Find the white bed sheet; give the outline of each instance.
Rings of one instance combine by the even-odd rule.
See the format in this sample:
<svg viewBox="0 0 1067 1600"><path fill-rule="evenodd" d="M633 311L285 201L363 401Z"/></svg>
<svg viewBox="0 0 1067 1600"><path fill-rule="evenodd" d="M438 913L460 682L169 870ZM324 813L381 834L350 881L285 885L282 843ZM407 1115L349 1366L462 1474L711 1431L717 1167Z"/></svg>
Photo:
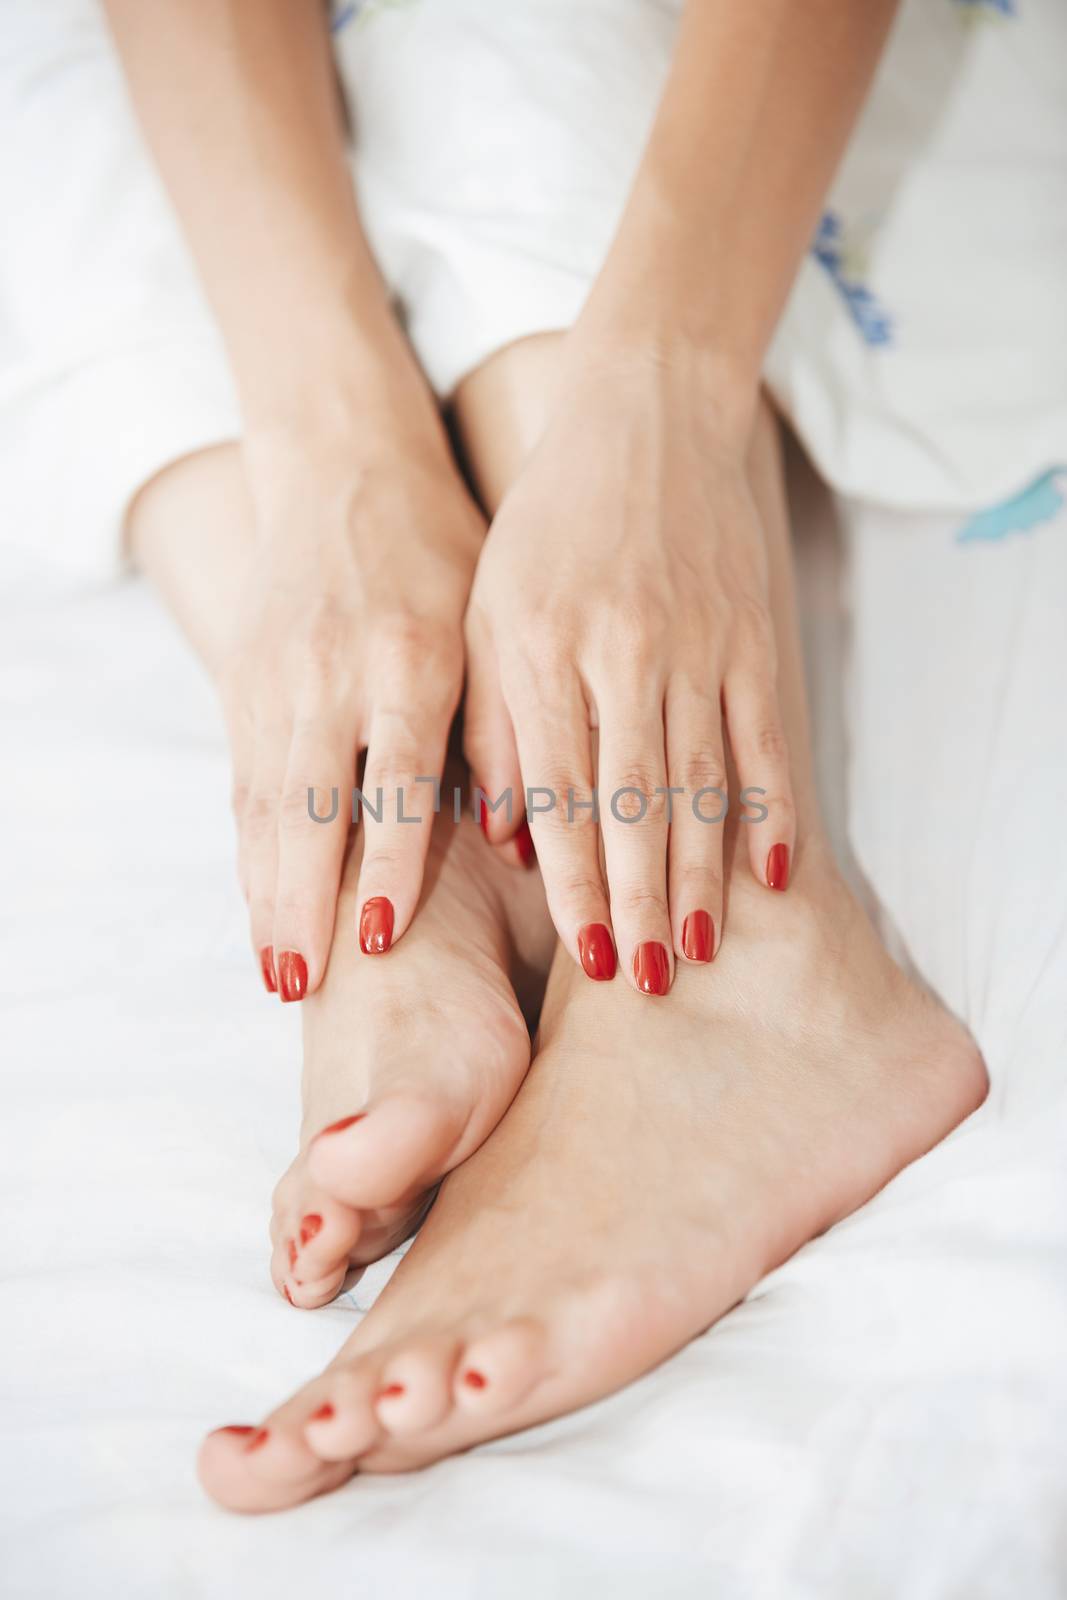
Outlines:
<svg viewBox="0 0 1067 1600"><path fill-rule="evenodd" d="M626 1392L583 1413L404 1478L355 1480L346 1490L273 1519L232 1518L207 1503L193 1477L194 1450L206 1427L256 1414L328 1360L388 1271L387 1263L326 1311L294 1315L267 1279L266 1223L271 1186L290 1156L297 1109L298 1017L264 999L246 943L232 863L225 748L211 692L143 585L68 596L15 584L0 605L0 690L4 712L0 829L4 861L0 983L4 995L2 1148L5 1209L0 1344L4 1426L0 1589L9 1600L218 1596L281 1600L317 1591L391 1597L816 1597L820 1600L1051 1600L1067 1592L1067 1346L1065 1122L1063 1094L1042 1108L1001 1096L857 1215L806 1248L701 1340ZM820 586L813 612L822 644L832 635L832 585ZM839 679L824 661L815 678L828 705Z"/></svg>

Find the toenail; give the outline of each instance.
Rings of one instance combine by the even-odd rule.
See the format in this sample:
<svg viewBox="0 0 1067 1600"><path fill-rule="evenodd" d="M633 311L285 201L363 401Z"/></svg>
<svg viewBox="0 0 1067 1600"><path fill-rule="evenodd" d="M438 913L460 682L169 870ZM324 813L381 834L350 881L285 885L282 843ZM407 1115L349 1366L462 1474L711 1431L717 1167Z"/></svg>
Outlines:
<svg viewBox="0 0 1067 1600"><path fill-rule="evenodd" d="M670 970L666 947L659 941L646 941L637 947L633 960L633 972L638 989L645 994L661 996L668 992L670 981Z"/></svg>
<svg viewBox="0 0 1067 1600"><path fill-rule="evenodd" d="M475 1369L468 1369L463 1375L463 1382L470 1388L476 1390L481 1390L487 1387L488 1380L481 1372Z"/></svg>
<svg viewBox="0 0 1067 1600"><path fill-rule="evenodd" d="M385 954L391 946L394 923L394 907L387 897L375 897L368 900L362 908L359 927L359 942L361 950L366 954Z"/></svg>
<svg viewBox="0 0 1067 1600"><path fill-rule="evenodd" d="M253 1425L226 1425L215 1430L214 1433L227 1434L245 1437L252 1435L256 1430Z"/></svg>
<svg viewBox="0 0 1067 1600"><path fill-rule="evenodd" d="M245 1447L245 1453L250 1453L260 1448L269 1439L269 1430L261 1428L254 1432Z"/></svg>
<svg viewBox="0 0 1067 1600"><path fill-rule="evenodd" d="M314 1137L318 1138L347 1129L365 1117L366 1113L360 1113L343 1118L324 1128Z"/></svg>
<svg viewBox="0 0 1067 1600"><path fill-rule="evenodd" d="M309 1214L301 1220L299 1235L301 1248L305 1246L321 1231L323 1223L322 1215L317 1214Z"/></svg>
<svg viewBox="0 0 1067 1600"><path fill-rule="evenodd" d="M590 978L596 981L607 981L614 977L616 970L616 953L610 932L605 924L587 924L579 929L577 937L579 956L583 969Z"/></svg>
<svg viewBox="0 0 1067 1600"><path fill-rule="evenodd" d="M315 1422L333 1419L335 1413L332 1403L326 1402L319 1407L308 1419L309 1422Z"/></svg>
<svg viewBox="0 0 1067 1600"><path fill-rule="evenodd" d="M283 1285L283 1294L290 1306L294 1306L294 1304L288 1285Z"/></svg>
<svg viewBox="0 0 1067 1600"><path fill-rule="evenodd" d="M277 983L274 964L273 946L265 946L260 952L261 970L264 984L268 993L273 994L277 992Z"/></svg>
<svg viewBox="0 0 1067 1600"><path fill-rule="evenodd" d="M768 887L778 890L784 890L788 887L790 872L790 860L788 846L780 843L773 846L768 855L766 867L766 879Z"/></svg>
<svg viewBox="0 0 1067 1600"><path fill-rule="evenodd" d="M396 1398L403 1396L406 1391L404 1385L394 1382L386 1386L377 1393L376 1400L380 1400Z"/></svg>
<svg viewBox="0 0 1067 1600"><path fill-rule="evenodd" d="M706 963L711 961L714 951L714 925L710 914L703 910L697 910L688 915L684 920L682 932L682 946L685 957L692 962Z"/></svg>
<svg viewBox="0 0 1067 1600"><path fill-rule="evenodd" d="M290 1238L287 1242L287 1247L288 1261L291 1269L295 1267L297 1259L297 1248L295 1242Z"/></svg>
<svg viewBox="0 0 1067 1600"><path fill-rule="evenodd" d="M523 866L529 868L536 863L536 853L528 821L524 819L513 839Z"/></svg>
<svg viewBox="0 0 1067 1600"><path fill-rule="evenodd" d="M285 1002L301 1001L307 992L308 973L306 961L300 953L293 951L284 951L277 959L277 977L281 1000Z"/></svg>

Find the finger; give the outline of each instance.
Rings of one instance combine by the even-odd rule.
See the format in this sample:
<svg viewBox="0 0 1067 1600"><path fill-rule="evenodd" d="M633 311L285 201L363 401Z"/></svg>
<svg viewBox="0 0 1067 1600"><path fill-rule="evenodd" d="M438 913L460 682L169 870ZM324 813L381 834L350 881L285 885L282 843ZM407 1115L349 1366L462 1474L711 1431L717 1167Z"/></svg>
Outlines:
<svg viewBox="0 0 1067 1600"><path fill-rule="evenodd" d="M784 890L788 887L795 848L796 819L788 747L776 689L773 641L768 625L767 634L756 649L737 658L724 679L723 699L729 736L738 775L741 826L747 842L750 866L758 881L773 889Z"/></svg>
<svg viewBox="0 0 1067 1600"><path fill-rule="evenodd" d="M274 950L299 954L306 968L305 994L315 992L323 979L332 943L340 878L351 819L356 760L355 722L315 717L296 721L278 811L278 853L273 929Z"/></svg>
<svg viewBox="0 0 1067 1600"><path fill-rule="evenodd" d="M388 677L372 687L372 706L363 783L364 846L357 891L359 949L366 955L385 954L409 927L418 905L436 811L440 808L440 780L451 722L459 697L463 661L457 638L454 650L442 642L439 648L427 647L421 659L394 659Z"/></svg>
<svg viewBox="0 0 1067 1600"><path fill-rule="evenodd" d="M728 801L721 707L718 693L678 678L669 686L666 704L667 761L670 786L683 792L674 795L669 831L668 880L673 947L677 956L693 963L707 963L713 959L723 932L723 831Z"/></svg>
<svg viewBox="0 0 1067 1600"><path fill-rule="evenodd" d="M252 941L266 986L274 992L267 973L283 999L301 998L303 989L299 981L299 970L290 959L282 962L282 954L292 955L286 947L274 945L274 913L278 858L278 817L289 739L287 726L279 722L261 730L257 737L250 778L238 822L240 872L248 903Z"/></svg>
<svg viewBox="0 0 1067 1600"><path fill-rule="evenodd" d="M534 859L532 839L524 811L521 771L512 723L502 691L498 662L486 626L471 612L467 622L467 683L464 710L464 751L471 773L471 787L477 818L489 842L499 846L512 838L517 842L509 853L516 864L530 866Z"/></svg>
<svg viewBox="0 0 1067 1600"><path fill-rule="evenodd" d="M648 995L666 995L673 978L672 942L667 895L668 806L663 703L659 694L640 705L637 693L623 696L612 690L597 695L601 727L599 757L601 823L614 929L620 955L635 988Z"/></svg>
<svg viewBox="0 0 1067 1600"><path fill-rule="evenodd" d="M557 672L515 677L509 704L516 733L523 781L530 804L528 819L543 879L549 911L563 945L590 979L597 982L613 979L617 965L608 897L600 864L599 828L595 810L593 759L588 707L576 674L568 667Z"/></svg>
<svg viewBox="0 0 1067 1600"><path fill-rule="evenodd" d="M444 762L448 723L435 722L414 707L404 713L380 711L372 719L362 790L364 849L357 891L358 943L364 955L385 954L410 926L418 904L440 790L440 775Z"/></svg>

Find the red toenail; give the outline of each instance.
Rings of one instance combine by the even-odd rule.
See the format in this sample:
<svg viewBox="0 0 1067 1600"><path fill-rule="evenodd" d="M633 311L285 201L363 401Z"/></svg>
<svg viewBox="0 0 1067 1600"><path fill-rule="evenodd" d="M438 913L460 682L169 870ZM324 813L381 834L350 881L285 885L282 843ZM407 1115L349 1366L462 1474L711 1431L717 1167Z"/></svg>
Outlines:
<svg viewBox="0 0 1067 1600"><path fill-rule="evenodd" d="M264 984L268 992L272 994L277 993L277 983L274 965L273 946L266 946L260 952L261 970Z"/></svg>
<svg viewBox="0 0 1067 1600"><path fill-rule="evenodd" d="M297 1260L297 1248L293 1239L287 1240L287 1247L288 1259L290 1268L294 1268Z"/></svg>
<svg viewBox="0 0 1067 1600"><path fill-rule="evenodd" d="M359 1113L341 1119L321 1130L317 1137L342 1131L348 1128L364 1118L365 1113Z"/></svg>
<svg viewBox="0 0 1067 1600"><path fill-rule="evenodd" d="M269 1437L269 1430L261 1428L255 1431L245 1447L245 1453L250 1453L265 1444Z"/></svg>
<svg viewBox="0 0 1067 1600"><path fill-rule="evenodd" d="M301 1247L306 1246L321 1230L323 1223L322 1215L310 1214L302 1218L299 1235Z"/></svg>
<svg viewBox="0 0 1067 1600"><path fill-rule="evenodd" d="M294 1305L288 1286L289 1285L283 1285L283 1294L290 1306Z"/></svg>
<svg viewBox="0 0 1067 1600"><path fill-rule="evenodd" d="M364 954L385 954L391 946L394 923L394 907L388 898L379 896L369 899L362 908L359 926L359 943Z"/></svg>
<svg viewBox="0 0 1067 1600"><path fill-rule="evenodd" d="M788 887L790 872L789 848L784 844L775 844L769 852L766 867L766 882L771 889L784 890Z"/></svg>
<svg viewBox="0 0 1067 1600"><path fill-rule="evenodd" d="M380 1390L376 1398L379 1400L400 1397L405 1393L405 1388L402 1384L396 1383L391 1383Z"/></svg>
<svg viewBox="0 0 1067 1600"><path fill-rule="evenodd" d="M307 1419L312 1422L327 1420L332 1419L335 1414L334 1408L331 1403L327 1402L322 1405Z"/></svg>
<svg viewBox="0 0 1067 1600"><path fill-rule="evenodd" d="M487 1387L488 1380L482 1373L474 1369L469 1369L464 1373L463 1378L464 1383L469 1387L476 1390L480 1390Z"/></svg>
<svg viewBox="0 0 1067 1600"><path fill-rule="evenodd" d="M216 1433L224 1433L236 1436L248 1436L252 1434L257 1430L251 1425L227 1425L214 1430Z"/></svg>
<svg viewBox="0 0 1067 1600"><path fill-rule="evenodd" d="M277 959L276 969L281 998L283 1002L301 1001L307 992L308 972L306 961L298 951L283 951Z"/></svg>

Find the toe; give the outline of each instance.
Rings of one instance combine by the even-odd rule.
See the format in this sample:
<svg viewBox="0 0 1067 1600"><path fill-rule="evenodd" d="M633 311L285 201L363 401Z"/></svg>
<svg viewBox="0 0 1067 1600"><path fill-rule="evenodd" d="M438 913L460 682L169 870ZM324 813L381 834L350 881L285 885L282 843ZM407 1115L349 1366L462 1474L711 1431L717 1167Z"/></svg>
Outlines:
<svg viewBox="0 0 1067 1600"><path fill-rule="evenodd" d="M326 1303L337 1294L345 1280L362 1228L362 1218L358 1212L340 1203L316 1188L306 1185L293 1198L273 1230L274 1242L270 1272L276 1287L293 1306L309 1308Z"/></svg>
<svg viewBox="0 0 1067 1600"><path fill-rule="evenodd" d="M328 1369L319 1384L305 1413L303 1431L309 1448L323 1461L353 1465L361 1456L380 1442L383 1430L376 1408L376 1399L383 1386L381 1358L372 1353L365 1357Z"/></svg>
<svg viewBox="0 0 1067 1600"><path fill-rule="evenodd" d="M227 1509L242 1512L266 1512L285 1508L341 1485L351 1473L353 1464L321 1460L291 1425L277 1424L272 1420L263 1426L232 1425L215 1430L204 1439L198 1459L198 1474L203 1487L214 1500Z"/></svg>
<svg viewBox="0 0 1067 1600"><path fill-rule="evenodd" d="M352 1209L373 1209L397 1206L436 1183L451 1162L452 1155L463 1131L466 1119L438 1102L432 1103L415 1094L396 1094L376 1103L364 1113L343 1119L320 1132L308 1148L308 1167L313 1181L327 1194Z"/></svg>
<svg viewBox="0 0 1067 1600"><path fill-rule="evenodd" d="M383 1366L381 1385L375 1397L377 1415L384 1431L393 1437L402 1438L439 1426L452 1410L452 1388L460 1346L454 1339L413 1342L391 1353Z"/></svg>
<svg viewBox="0 0 1067 1600"><path fill-rule="evenodd" d="M456 1406L471 1415L492 1414L511 1409L525 1398L546 1373L546 1338L544 1328L535 1318L521 1318L507 1323L467 1344L457 1365L453 1387Z"/></svg>

